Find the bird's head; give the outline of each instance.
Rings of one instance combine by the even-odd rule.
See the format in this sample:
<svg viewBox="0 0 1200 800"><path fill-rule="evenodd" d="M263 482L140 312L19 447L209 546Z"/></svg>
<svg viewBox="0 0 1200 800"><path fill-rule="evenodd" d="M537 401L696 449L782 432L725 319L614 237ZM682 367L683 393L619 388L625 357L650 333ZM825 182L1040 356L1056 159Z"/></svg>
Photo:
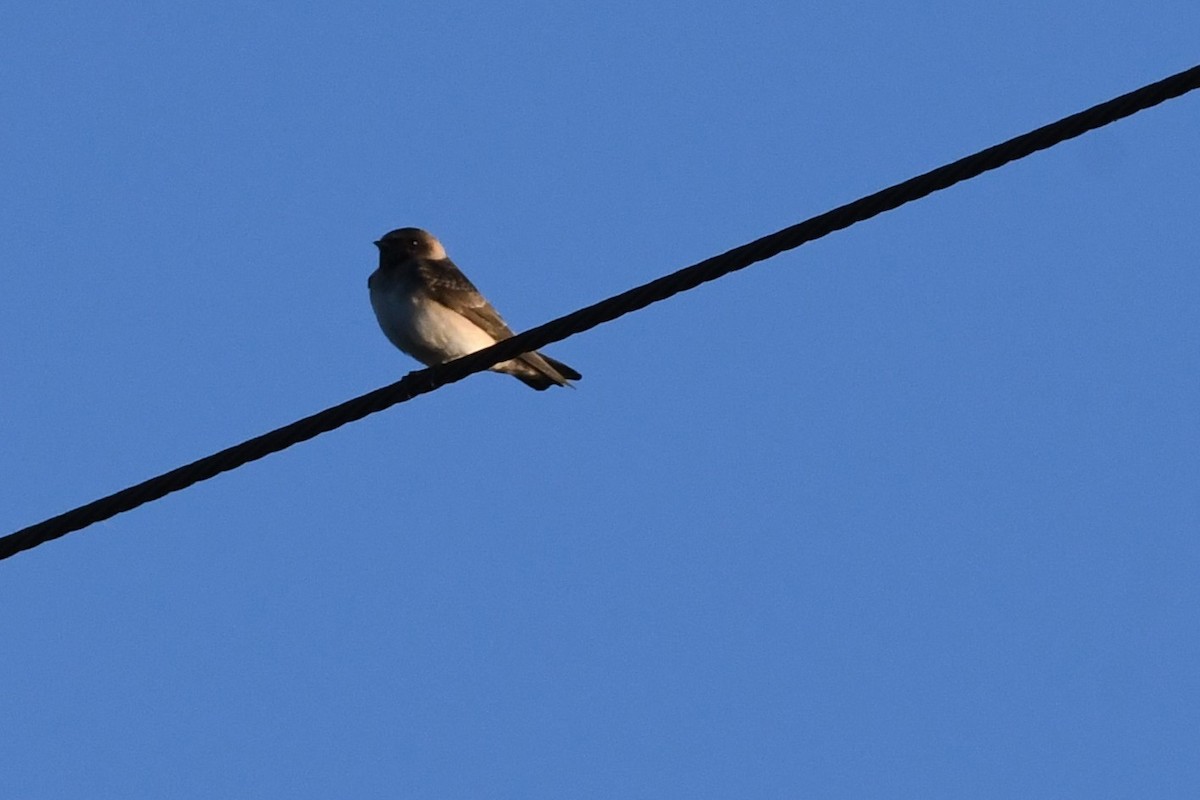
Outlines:
<svg viewBox="0 0 1200 800"><path fill-rule="evenodd" d="M433 235L419 228L408 227L394 230L387 233L379 240L375 242L381 253L381 261L394 263L412 258L420 258L438 260L448 257L443 246Z"/></svg>

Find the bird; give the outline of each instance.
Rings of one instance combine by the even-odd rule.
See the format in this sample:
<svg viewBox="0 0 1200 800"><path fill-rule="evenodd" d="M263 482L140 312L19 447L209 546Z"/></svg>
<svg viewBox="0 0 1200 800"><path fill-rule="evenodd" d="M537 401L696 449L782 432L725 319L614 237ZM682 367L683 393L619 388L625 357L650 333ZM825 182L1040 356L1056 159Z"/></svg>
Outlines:
<svg viewBox="0 0 1200 800"><path fill-rule="evenodd" d="M368 279L370 301L378 323L388 340L399 349L430 367L485 348L514 334L496 310L452 261L440 241L427 231L412 226L389 231L374 243L379 251L379 266ZM582 377L579 372L563 363L538 352L532 351L492 366L491 370L511 375L539 392L556 385L566 387Z"/></svg>

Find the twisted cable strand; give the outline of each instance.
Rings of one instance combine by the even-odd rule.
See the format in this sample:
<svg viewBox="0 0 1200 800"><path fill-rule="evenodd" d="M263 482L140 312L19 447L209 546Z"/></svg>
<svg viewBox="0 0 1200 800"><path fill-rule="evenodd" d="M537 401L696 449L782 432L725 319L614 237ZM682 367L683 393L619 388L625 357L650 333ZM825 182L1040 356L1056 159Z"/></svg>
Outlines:
<svg viewBox="0 0 1200 800"><path fill-rule="evenodd" d="M988 148L756 240L565 315L454 361L409 373L399 381L360 396L0 538L0 560L133 509L240 466L457 381L526 352L542 348L827 235L919 199L1184 94L1200 87L1200 65L1169 77Z"/></svg>

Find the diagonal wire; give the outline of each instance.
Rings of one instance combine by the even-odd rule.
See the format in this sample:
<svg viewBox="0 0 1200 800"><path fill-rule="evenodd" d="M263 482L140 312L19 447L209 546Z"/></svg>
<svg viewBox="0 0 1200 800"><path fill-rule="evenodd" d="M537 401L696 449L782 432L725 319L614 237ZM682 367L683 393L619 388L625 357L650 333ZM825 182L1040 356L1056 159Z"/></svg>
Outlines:
<svg viewBox="0 0 1200 800"><path fill-rule="evenodd" d="M409 373L403 379L105 497L0 538L0 560L124 512L428 392L526 352L536 350L837 231L976 176L1200 88L1200 65L1064 118L759 239L568 314L454 361Z"/></svg>

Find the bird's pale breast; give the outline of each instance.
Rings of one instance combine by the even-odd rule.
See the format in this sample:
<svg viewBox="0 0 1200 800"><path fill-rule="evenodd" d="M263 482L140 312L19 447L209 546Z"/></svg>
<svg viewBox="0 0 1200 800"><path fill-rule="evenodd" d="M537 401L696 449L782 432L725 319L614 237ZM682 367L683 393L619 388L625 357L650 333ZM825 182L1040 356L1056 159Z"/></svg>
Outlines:
<svg viewBox="0 0 1200 800"><path fill-rule="evenodd" d="M371 303L379 324L388 339L398 348L427 364L440 363L484 348L496 342L490 335L461 315L399 281L389 281L378 272L373 278L370 290Z"/></svg>

